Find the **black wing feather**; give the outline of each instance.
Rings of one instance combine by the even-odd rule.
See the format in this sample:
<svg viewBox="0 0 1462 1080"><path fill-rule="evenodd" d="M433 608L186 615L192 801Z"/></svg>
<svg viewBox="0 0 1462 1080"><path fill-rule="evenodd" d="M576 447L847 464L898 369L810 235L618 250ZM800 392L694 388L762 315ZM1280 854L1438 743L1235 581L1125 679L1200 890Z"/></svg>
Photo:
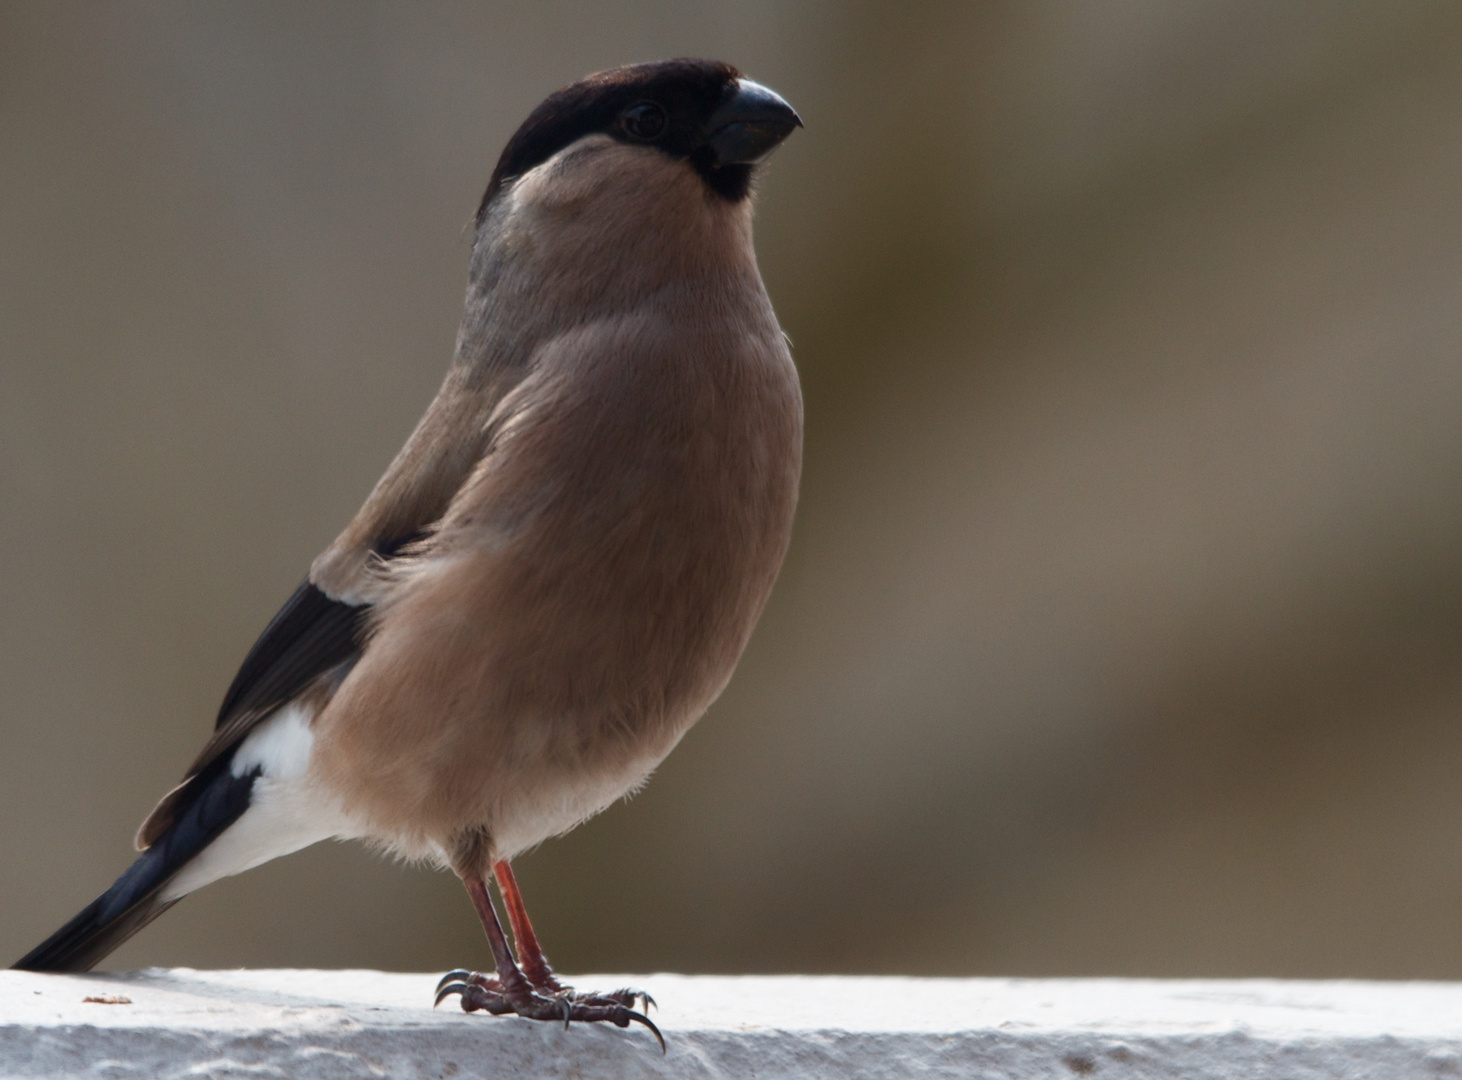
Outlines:
<svg viewBox="0 0 1462 1080"><path fill-rule="evenodd" d="M303 691L318 677L359 654L370 609L365 605L353 605L331 598L307 580L300 585L267 626L246 657L223 699L215 726L217 730L236 717L247 714L265 716Z"/></svg>
<svg viewBox="0 0 1462 1080"><path fill-rule="evenodd" d="M365 645L371 607L333 599L306 579L275 615L250 650L225 695L215 725L216 733L231 723L246 730L306 689L318 678L340 665L357 658ZM377 543L374 549L379 559L388 560L423 537L420 532ZM206 762L201 758L194 771Z"/></svg>

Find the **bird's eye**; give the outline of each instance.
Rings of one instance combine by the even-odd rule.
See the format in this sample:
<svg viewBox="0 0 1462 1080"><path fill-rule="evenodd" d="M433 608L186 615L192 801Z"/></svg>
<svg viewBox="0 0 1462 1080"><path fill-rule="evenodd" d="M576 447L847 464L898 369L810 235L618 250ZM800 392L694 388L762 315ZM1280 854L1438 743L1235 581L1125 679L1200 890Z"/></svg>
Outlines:
<svg viewBox="0 0 1462 1080"><path fill-rule="evenodd" d="M641 141L652 141L662 134L666 126L666 115L662 107L652 102L644 102L629 106L621 116L620 123L625 133L634 139Z"/></svg>

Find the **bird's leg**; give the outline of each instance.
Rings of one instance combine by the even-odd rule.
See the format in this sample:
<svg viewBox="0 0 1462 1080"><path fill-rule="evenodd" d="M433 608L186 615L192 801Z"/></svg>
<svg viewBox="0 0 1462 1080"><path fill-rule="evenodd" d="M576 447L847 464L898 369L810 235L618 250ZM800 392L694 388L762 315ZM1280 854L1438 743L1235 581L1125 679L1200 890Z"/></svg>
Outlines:
<svg viewBox="0 0 1462 1080"><path fill-rule="evenodd" d="M501 893L512 929L519 965L524 975L535 989L549 993L558 993L567 989L554 975L540 946L530 921L511 867L507 860L499 860L493 864L493 871Z"/></svg>
<svg viewBox="0 0 1462 1080"><path fill-rule="evenodd" d="M517 967L482 878L476 875L462 875L461 879L471 898L487 935L494 959L497 976L492 977L464 969L456 969L446 974L438 983L435 1003L439 1005L448 995L459 993L463 1012L486 1010L498 1016L515 1011L510 995L515 990L519 995L528 984Z"/></svg>
<svg viewBox="0 0 1462 1080"><path fill-rule="evenodd" d="M494 862L493 869L512 929L519 967L531 985L543 994L566 994L576 1001L599 1005L617 1004L632 1008L637 1005L646 1009L655 1002L645 991L625 987L609 993L580 994L558 980L549 965L535 934L513 872L507 859Z"/></svg>
<svg viewBox="0 0 1462 1080"><path fill-rule="evenodd" d="M617 1001L587 996L581 998L567 991L544 995L537 992L516 963L481 874L463 874L462 879L486 933L494 957L496 977L490 980L474 973L452 972L439 984L437 1003L452 993L460 994L463 1011L485 1010L498 1015L511 1012L525 1018L540 1020L562 1020L567 1028L570 1021L607 1022L623 1028L633 1021L647 1026L664 1048L664 1041L655 1025L642 1014Z"/></svg>

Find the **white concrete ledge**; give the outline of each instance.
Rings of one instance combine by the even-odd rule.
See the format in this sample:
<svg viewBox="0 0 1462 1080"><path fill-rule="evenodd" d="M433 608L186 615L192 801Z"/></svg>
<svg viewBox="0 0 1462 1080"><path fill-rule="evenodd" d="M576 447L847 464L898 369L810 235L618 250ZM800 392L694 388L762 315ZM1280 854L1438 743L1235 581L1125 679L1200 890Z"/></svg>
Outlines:
<svg viewBox="0 0 1462 1080"><path fill-rule="evenodd" d="M156 969L128 975L54 976L0 971L0 1077L311 1078L643 1077L814 1078L824 1077L1137 1078L1376 1078L1382 1080L1462 1076L1462 984L1327 982L953 979L779 977L587 976L575 980L582 987L642 986L658 999L667 1055L644 1030L538 1023L428 1007L436 976L332 971L204 971Z"/></svg>

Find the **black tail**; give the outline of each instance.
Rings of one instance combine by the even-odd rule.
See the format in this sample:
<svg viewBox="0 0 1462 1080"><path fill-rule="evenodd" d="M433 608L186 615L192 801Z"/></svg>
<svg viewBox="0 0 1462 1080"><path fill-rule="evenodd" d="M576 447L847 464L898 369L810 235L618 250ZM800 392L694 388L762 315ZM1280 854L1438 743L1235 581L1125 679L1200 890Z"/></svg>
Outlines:
<svg viewBox="0 0 1462 1080"><path fill-rule="evenodd" d="M213 775L198 787L198 795L176 817L170 827L126 870L108 890L13 966L19 970L54 972L82 972L90 970L106 956L178 901L161 899L161 890L180 870L247 810L257 769L238 779L230 774L228 758L214 764Z"/></svg>

